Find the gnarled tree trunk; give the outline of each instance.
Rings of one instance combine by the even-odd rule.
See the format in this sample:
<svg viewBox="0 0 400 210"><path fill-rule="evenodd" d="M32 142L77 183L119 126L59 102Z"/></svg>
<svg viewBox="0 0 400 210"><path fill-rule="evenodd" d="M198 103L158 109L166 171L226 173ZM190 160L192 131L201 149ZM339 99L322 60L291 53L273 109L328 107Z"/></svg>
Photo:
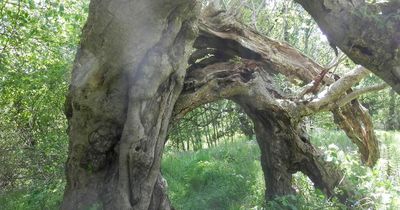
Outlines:
<svg viewBox="0 0 400 210"><path fill-rule="evenodd" d="M255 124L255 129L257 140L261 153L261 163L264 174L266 186L266 191L265 195L267 200L280 196L296 193L292 187L292 174L300 171L309 177L314 184L315 187L319 189L329 198L336 195L344 204L350 204L352 199L355 199L352 186L347 182L342 171L332 163L325 161L322 155L317 149L313 147L307 136L304 132L304 128L300 125L296 125L291 119L292 118L286 110L270 108L259 110L250 103L248 99L240 97L234 100L244 107L246 111ZM335 192L335 188L342 189L340 194Z"/></svg>
<svg viewBox="0 0 400 210"><path fill-rule="evenodd" d="M151 0L130 1L116 0L111 1L101 0L93 0L90 4L89 16L83 32L80 48L75 61L70 88L66 103L66 114L69 124L68 134L70 138L69 155L67 165L67 182L62 209L86 209L94 207L109 209L171 209L165 192L165 184L160 173L160 162L169 121L174 104L182 88L188 54L196 34L194 21L196 17L196 2L184 0L165 1Z"/></svg>
<svg viewBox="0 0 400 210"><path fill-rule="evenodd" d="M273 74L281 73L290 81L297 83L299 80L306 84L311 82L325 69L295 49L284 43L278 42L263 36L252 29L236 21L233 17L223 13L209 17L202 17L200 24L200 34L193 46L198 49L191 56L189 60L192 64L189 69L186 79L186 89L197 90L199 85L192 81L196 80L204 74L208 73L214 68L206 68L203 73L195 70L201 68L230 60L234 60L238 63L242 63L248 71L240 73L249 75L255 69L263 69ZM362 156L362 161L371 167L375 164L379 156L379 151L376 137L373 131L372 124L368 122L370 117L360 104L352 105L349 102L354 100L351 89L352 85L359 81L369 73L362 67L357 67L352 71L348 72L345 76L337 81L330 75L325 76L322 80L325 85L330 85L321 97L317 97L312 100L304 100L294 93L290 95L283 96L286 105L291 107L293 113L292 117L300 119L305 116L313 114L320 111L333 111L336 113L342 113L339 108L351 110L343 114L347 119L351 119L353 123L346 123L347 121L336 121L337 124L346 131L346 133L353 142L361 142L356 144ZM280 90L269 83L264 85L271 90L277 91ZM224 66L214 66L217 68L241 68L238 66L230 67ZM235 69L223 73L228 75L232 73ZM200 100L198 97L193 100Z"/></svg>
<svg viewBox="0 0 400 210"><path fill-rule="evenodd" d="M90 5L89 17L83 32L80 49L76 58L69 92L66 103L66 115L68 119L70 143L67 167L67 182L62 209L85 209L96 207L107 209L171 209L165 190L166 185L160 173L160 162L169 121L175 121L198 105L224 98L232 100L239 104L253 120L262 155L261 160L267 187L266 198L294 193L291 184L292 174L299 170L304 173L329 197L335 194L333 189L338 186L345 190L341 198L351 197L351 193L340 171L334 166L324 161L310 143L301 130L302 118L322 110L338 113L338 122L353 141L359 141L358 146L366 163L373 165L379 155L375 137L368 117L359 105L353 106L348 103L356 104L351 86L367 74L359 69L337 81L326 75L322 81L331 87L328 92L310 101L291 95L282 94L277 85L273 83L272 75L281 73L293 81L300 80L304 83L309 83L325 69L290 46L264 37L219 11L209 12L200 23L200 36L196 32L196 1L179 0L175 1L146 0L134 1L112 0L93 0ZM192 44L197 50L189 56ZM191 65L185 73L187 59ZM358 115L359 120L350 117Z"/></svg>
<svg viewBox="0 0 400 210"><path fill-rule="evenodd" d="M312 81L314 77L325 69L291 47L264 37L237 22L231 17L220 14L203 18L200 27L200 34L193 45L198 49L191 56L189 60L192 64L186 76L184 88L178 100L174 110L173 119L177 120L193 109L202 104L224 98L232 100L241 106L254 122L257 139L261 152L261 161L267 187L266 199L294 193L291 183L293 173L300 171L307 175L321 191L329 197L335 195L344 203L354 199L353 189L337 166L325 161L320 153L310 143L301 126L304 117L320 111L329 110L342 116L343 120L336 121L346 132L359 148L362 160L368 165L373 166L379 156L378 145L369 116L354 98L358 93L364 90L352 91L351 87L368 74L363 67L358 67L338 80L328 77L323 78L324 83L330 85L323 93L310 100L304 100L292 94L284 94L274 82L273 77L278 73L282 73L290 79L299 79L306 83ZM336 186L342 190L340 194L335 193Z"/></svg>
<svg viewBox="0 0 400 210"><path fill-rule="evenodd" d="M224 98L232 100L242 107L254 123L257 141L261 151L261 163L265 178L266 188L266 199L268 200L276 197L296 193L292 187L292 174L300 171L309 176L316 186L329 197L336 196L344 203L355 198L351 187L338 167L324 160L322 154L312 146L304 132L299 119L294 113L294 106L286 106L285 98L274 83L269 69L257 68L251 69L246 65L248 61L244 60L242 64L234 61L217 63L204 68L191 71L187 75L184 89L175 107L173 120L177 120L191 110L204 103L210 102ZM334 193L337 186L342 190L341 194Z"/></svg>

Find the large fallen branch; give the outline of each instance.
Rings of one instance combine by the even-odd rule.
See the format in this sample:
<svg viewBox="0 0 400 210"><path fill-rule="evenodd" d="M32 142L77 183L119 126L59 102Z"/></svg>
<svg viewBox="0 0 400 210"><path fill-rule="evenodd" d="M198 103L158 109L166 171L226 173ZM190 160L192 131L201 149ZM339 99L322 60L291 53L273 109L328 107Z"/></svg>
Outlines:
<svg viewBox="0 0 400 210"><path fill-rule="evenodd" d="M344 202L350 197L354 198L351 192L351 188L338 168L330 163L325 162L318 151L314 148L302 130L302 122L304 117L320 111L332 111L335 117L335 121L358 147L361 154L362 161L370 166L374 165L379 156L379 150L370 117L367 112L354 97L365 90L352 92L351 87L369 73L363 67L358 67L338 80L324 74L322 80L327 87L320 93L310 100L294 97L295 93L289 94L284 94L274 82L274 78L278 72L282 74L295 84L308 84L326 70L322 67L290 46L265 37L238 22L233 18L221 12L203 18L200 25L200 34L194 44L197 49L189 59L190 66L186 76L183 90L175 106L173 114L173 121L177 121L187 113L200 105L222 99L230 99L240 105L250 117L255 125L257 140L260 146L262 155L261 159L266 181L269 187L266 193L267 198L294 193L291 184L291 175L297 171L302 171L329 197L336 195ZM342 189L343 194L336 194L334 188L338 186Z"/></svg>
<svg viewBox="0 0 400 210"><path fill-rule="evenodd" d="M238 63L243 63L246 69L254 70L258 68L271 74L282 73L290 81L295 84L308 84L320 76L326 69L298 51L285 43L278 42L263 36L249 27L242 24L223 12L216 12L215 14L206 16L200 21L200 35L195 41L194 46L198 50L191 55L189 71L188 75L196 75L191 72L197 69L206 67L210 65L227 61L232 60ZM322 81L324 85L330 85L326 95L321 95L313 101L295 99L291 100L294 96L292 95L281 95L286 100L281 100L281 104L290 107L294 114L292 116L296 121L300 121L303 116L313 114L320 111L325 111L337 108L337 106L331 105L338 99L351 92L349 88L367 74L367 71L362 71L360 66L357 71L349 74L342 79L335 82L331 74L324 74ZM361 111L364 109L359 103L359 106L342 105L347 107L355 113L360 113L358 122L354 121L355 124L340 124L344 121L336 121L340 127L353 126L362 127L363 123L361 119L370 117L365 113ZM372 133L371 138L364 138L363 141L377 141L373 131L368 131L350 128L344 129L360 133L355 136L364 136L363 133ZM362 160L371 166L376 162L376 158L368 158L373 162L368 162L367 159ZM191 83L190 76L187 76L186 84ZM348 133L349 138L354 138L355 135ZM366 148L358 148L361 152ZM229 69L223 69L228 74ZM374 157L380 156L370 153ZM365 142L364 145L373 144ZM185 85L186 88L191 85ZM345 113L346 116L351 113Z"/></svg>
<svg viewBox="0 0 400 210"><path fill-rule="evenodd" d="M345 180L342 184L343 175L339 168L330 163L324 161L320 152L313 147L301 128L300 120L291 115L292 111L286 104L287 100L274 83L272 74L260 68L249 69L247 65L248 60L241 60L244 61L240 63L233 61L213 64L206 67L188 72L184 89L174 109L174 120L178 119L188 112L202 104L207 103L224 98L232 100L241 106L254 123L258 143L261 150L261 160L266 182L268 186L266 193L267 200L276 196L291 194L295 192L291 186L292 174L300 170L311 178L317 187L329 197L336 195L344 202L348 199L354 199L351 191L351 187ZM334 190L339 184L343 194L336 194Z"/></svg>

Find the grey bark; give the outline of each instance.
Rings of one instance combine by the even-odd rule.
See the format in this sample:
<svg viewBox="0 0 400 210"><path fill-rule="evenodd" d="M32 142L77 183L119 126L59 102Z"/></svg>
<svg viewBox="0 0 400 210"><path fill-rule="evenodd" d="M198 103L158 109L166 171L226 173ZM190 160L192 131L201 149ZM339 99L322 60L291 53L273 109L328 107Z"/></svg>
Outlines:
<svg viewBox="0 0 400 210"><path fill-rule="evenodd" d="M295 107L303 107L308 101L298 101L281 93L269 74L282 73L295 83L298 79L307 84L324 69L291 47L261 36L256 32L217 11L208 14L200 24L201 34L197 36L194 22L197 16L196 1L163 1L151 0L131 1L115 0L111 1L93 0L90 5L90 13L82 36L80 48L76 58L65 110L68 119L70 143L66 174L67 182L62 209L85 209L95 207L107 209L170 209L165 183L160 173L160 162L168 126L175 103L179 97L172 116L173 122L198 105L224 98L231 99L242 106L255 123L257 139L263 155L261 160L266 179L270 186L266 194L268 198L293 193L291 186L291 175L298 170L307 174L319 188L329 196L334 195L334 188L341 184L341 172L323 161L301 131L301 121L303 116L295 113ZM363 107L346 105L346 112L339 110L341 116L355 115L362 116L363 122L342 123L343 127L352 131L350 138L357 138L364 143L359 146L368 152L367 158L373 164L377 155L374 135L371 126L362 127L370 122L368 116L359 111ZM195 37L194 47L199 50L188 57ZM322 80L328 85L335 81L327 76ZM187 59L192 64L185 73ZM369 131L367 138L358 134ZM352 196L347 189L343 197ZM351 130L354 126L364 129ZM341 185L344 190L348 185ZM201 59L210 54L207 59Z"/></svg>
<svg viewBox="0 0 400 210"><path fill-rule="evenodd" d="M396 96L394 90L390 90L389 97L390 97L388 105L389 105L388 113L388 117L386 123L386 129L389 130L399 130L400 128L400 123L399 116L400 118L398 111L395 109L397 108L396 103Z"/></svg>
<svg viewBox="0 0 400 210"><path fill-rule="evenodd" d="M294 0L303 6L303 7L313 18L327 37L332 46L340 48L345 53L356 63L362 65L370 70L386 82L400 95L400 26L399 21L400 9L400 1L394 0L382 3L372 4L367 3L363 0L338 0L334 1L328 0Z"/></svg>
<svg viewBox="0 0 400 210"><path fill-rule="evenodd" d="M332 84L326 97L318 97L311 101L304 101L290 95L283 94L274 82L273 77L276 73L281 73L289 77L302 80L306 84L325 69L297 51L283 43L277 42L261 36L256 32L222 14L203 19L200 25L200 34L194 45L198 50L191 57L193 61L202 59L206 54L210 57L214 56L213 61L205 65L193 63L186 76L184 88L175 106L173 120L178 120L199 105L225 98L232 100L239 104L251 118L255 125L256 136L261 150L261 161L267 187L266 199L294 193L291 183L293 173L300 171L309 176L317 188L326 194L328 198L335 195L344 203L349 204L349 200L356 199L351 186L337 166L325 161L319 152L313 147L304 133L301 124L303 117L325 109L325 104L331 104L352 93L351 86L367 74L363 69L356 69L351 73L336 81L328 77L323 78L324 84ZM359 148L362 159L367 165L374 165L379 155L377 142L369 115L355 99L351 103L340 106L332 106L328 109L344 119L336 121ZM334 193L337 187L341 189L340 193ZM207 48L207 54L199 53Z"/></svg>
<svg viewBox="0 0 400 210"><path fill-rule="evenodd" d="M295 194L295 190L292 187L292 174L300 171L309 177L315 187L321 190L329 199L336 195L340 201L347 205L351 205L352 200L356 198L353 192L353 186L346 180L342 171L332 163L325 161L322 153L313 147L304 131L304 127L293 122L290 115L284 110L277 109L277 107L266 107L262 111L255 107L244 98L240 97L235 97L235 101L243 107L254 122L257 140L261 153L261 163L264 174L266 186L266 191L265 195L267 200L286 195ZM340 189L340 193L335 192L336 187Z"/></svg>
<svg viewBox="0 0 400 210"><path fill-rule="evenodd" d="M68 180L61 209L87 209L93 207L108 209L170 209L169 202L165 192L165 186L160 173L160 162L170 116L175 102L182 88L188 54L196 33L194 21L196 17L196 2L183 0L177 1L164 1L150 0L131 1L115 0L111 1L93 0L90 4L89 16L82 35L80 48L75 61L71 83L66 103L66 114L69 126L68 132L70 141L66 173Z"/></svg>
<svg viewBox="0 0 400 210"><path fill-rule="evenodd" d="M346 181L344 176L338 167L324 160L320 152L311 145L300 124L301 120L294 116L290 108L279 102L285 98L274 83L270 71L262 68L250 69L244 64L232 61L212 65L188 73L184 89L175 107L173 120L178 120L184 114L202 104L224 98L232 100L242 107L254 123L257 140L261 151L261 163L265 178L266 186L266 199L296 193L292 187L292 174L300 171L309 176L317 188L326 194L328 198L335 195L344 203L348 204L348 199L356 199L352 193L352 186ZM335 193L335 187L341 188L341 193ZM191 88L192 83L196 84L196 89Z"/></svg>
<svg viewBox="0 0 400 210"><path fill-rule="evenodd" d="M245 80L250 80L256 69L285 75L288 80L298 85L310 83L315 78L325 69L315 62L287 44L278 42L263 36L249 27L238 22L232 17L222 12L215 16L202 18L199 37L195 40L194 47L198 49L191 56L192 61L201 60L199 64L193 62L186 76L185 91L197 91L198 97L193 98L194 101L186 100L180 100L175 110L181 112L176 114L178 118L191 109L180 109L181 102L195 104L199 102L207 103L207 98L202 98L202 96L211 94L210 98L215 97L207 90L196 90L207 81L201 78L206 74L215 73L217 67L219 72L216 76L226 74L233 78L241 77ZM281 102L286 106L292 106L292 117L298 120L305 116L313 114L319 111L329 110L339 114L344 111L334 111L341 108L352 111L343 113L344 118L352 119L350 124L347 120L339 120L335 122L347 132L348 137L354 142L361 142L357 145L365 163L370 166L374 165L379 157L379 151L376 137L371 126L366 126L363 121L368 122L369 115L361 105L354 106L349 103L340 107L336 106L336 102L340 101L352 92L351 86L368 74L364 67L356 67L356 69L337 81L330 75L325 75L321 82L325 85L330 85L324 97L318 97L310 101L301 99L295 94L287 94ZM223 63L229 59L245 66L225 64ZM209 58L213 58L212 62L207 63L203 57L208 54ZM276 91L272 84L266 82L265 86ZM231 93L220 91L219 96L223 97ZM232 87L231 91L235 91L239 87ZM359 113L357 119L353 113ZM204 68L201 72L196 70ZM206 54L200 53L206 50ZM244 71L239 69L244 67Z"/></svg>

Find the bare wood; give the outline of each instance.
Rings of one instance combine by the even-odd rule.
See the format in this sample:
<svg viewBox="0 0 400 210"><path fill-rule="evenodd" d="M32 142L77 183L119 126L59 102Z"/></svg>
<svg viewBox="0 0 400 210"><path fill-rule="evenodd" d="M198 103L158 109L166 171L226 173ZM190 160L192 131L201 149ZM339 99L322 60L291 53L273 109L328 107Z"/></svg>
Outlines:
<svg viewBox="0 0 400 210"><path fill-rule="evenodd" d="M203 18L200 24L200 35L195 42L194 47L199 49L212 48L225 52L228 57L239 57L246 59L257 61L260 68L270 74L282 73L288 80L297 85L310 83L315 78L326 69L298 51L285 43L281 43L265 37L248 27L235 20L234 17L230 16L225 13L221 13L212 18ZM349 76L329 88L328 94L319 98L308 105L308 101L292 101L290 96L285 96L290 100L280 99L278 100L281 105L291 107L293 117L300 120L302 116L312 114L319 111L329 110L327 105L331 99L337 100L341 96L346 94L346 92L353 84L361 79L363 75L358 75L356 71L353 76ZM367 113L361 112L363 106L354 106L344 105L353 111L344 113L349 116L352 112L361 114L363 119L369 117ZM323 80L326 85L332 85L335 81L335 79L325 75ZM371 138L364 138L365 141L377 141L376 136L375 138L372 130L372 134ZM353 124L343 124L338 126L344 127L363 123L358 121ZM349 138L353 138L356 136L348 134ZM236 59L236 62L241 62L241 60ZM344 121L337 121L338 124ZM359 78L354 81L354 77ZM361 152L364 148L359 148ZM361 129L356 131L362 132ZM346 129L351 131L351 128Z"/></svg>
<svg viewBox="0 0 400 210"><path fill-rule="evenodd" d="M397 17L399 14L400 1L387 2L379 4L371 4L367 3L363 0L339 0L335 1L325 0L295 0L314 18L323 32L326 34L331 44L338 47L356 63L364 66L388 83L396 92L400 94L400 55L399 51L400 43L400 26Z"/></svg>
<svg viewBox="0 0 400 210"><path fill-rule="evenodd" d="M386 83L383 83L359 89L355 89L350 93L344 96L334 103L336 106L341 107L353 100L364 94L372 92L379 91L389 87L390 86Z"/></svg>

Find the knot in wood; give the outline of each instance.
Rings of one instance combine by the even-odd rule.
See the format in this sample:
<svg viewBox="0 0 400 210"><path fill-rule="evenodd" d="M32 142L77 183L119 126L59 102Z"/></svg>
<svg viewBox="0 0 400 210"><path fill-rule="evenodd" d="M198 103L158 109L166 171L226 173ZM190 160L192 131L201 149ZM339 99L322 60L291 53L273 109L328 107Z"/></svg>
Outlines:
<svg viewBox="0 0 400 210"><path fill-rule="evenodd" d="M105 153L111 149L112 147L119 139L120 134L119 130L115 125L106 123L108 124L102 125L100 126L91 133L90 132L89 139L89 143L91 148L100 153Z"/></svg>

